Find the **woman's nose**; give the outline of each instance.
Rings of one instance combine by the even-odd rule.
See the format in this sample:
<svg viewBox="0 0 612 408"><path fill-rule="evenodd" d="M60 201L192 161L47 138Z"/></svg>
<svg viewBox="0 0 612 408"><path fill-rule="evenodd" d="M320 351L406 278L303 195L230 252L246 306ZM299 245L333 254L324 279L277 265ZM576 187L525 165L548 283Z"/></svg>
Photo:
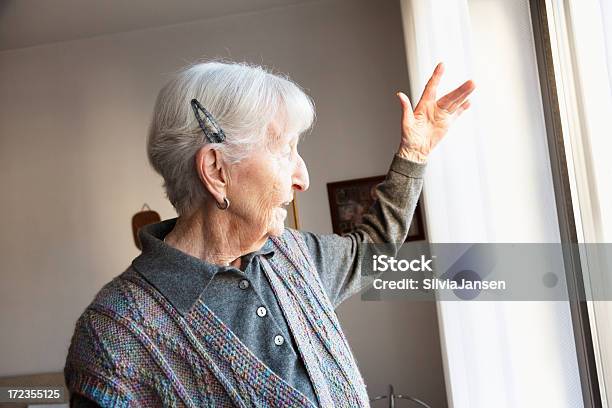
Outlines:
<svg viewBox="0 0 612 408"><path fill-rule="evenodd" d="M299 191L306 191L309 186L309 175L305 163L301 157L299 157L299 161L297 165L292 178L293 188Z"/></svg>

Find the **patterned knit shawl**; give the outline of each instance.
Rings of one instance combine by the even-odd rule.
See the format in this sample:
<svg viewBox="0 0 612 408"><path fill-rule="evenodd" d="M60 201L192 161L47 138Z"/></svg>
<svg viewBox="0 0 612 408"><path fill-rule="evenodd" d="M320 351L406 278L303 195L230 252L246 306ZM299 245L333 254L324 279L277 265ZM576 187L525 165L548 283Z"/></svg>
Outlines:
<svg viewBox="0 0 612 408"><path fill-rule="evenodd" d="M86 396L102 406L146 407L151 406L223 407L313 407L317 405L277 375L251 352L238 338L200 299L185 318L157 291L130 267L102 289L77 322L65 369L65 378L69 390ZM287 229L281 238L271 238L276 250L274 256L267 261L263 258L264 269L292 332L322 407L369 407L365 385L332 306L326 294L304 243L296 232Z"/></svg>

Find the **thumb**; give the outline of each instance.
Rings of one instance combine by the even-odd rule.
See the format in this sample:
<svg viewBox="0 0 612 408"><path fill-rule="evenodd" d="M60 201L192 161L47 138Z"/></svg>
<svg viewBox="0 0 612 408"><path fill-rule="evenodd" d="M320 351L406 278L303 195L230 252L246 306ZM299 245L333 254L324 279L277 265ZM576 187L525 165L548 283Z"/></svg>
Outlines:
<svg viewBox="0 0 612 408"><path fill-rule="evenodd" d="M402 106L402 123L410 123L414 120L414 116L410 100L409 99L403 92L397 92L396 94L398 97Z"/></svg>

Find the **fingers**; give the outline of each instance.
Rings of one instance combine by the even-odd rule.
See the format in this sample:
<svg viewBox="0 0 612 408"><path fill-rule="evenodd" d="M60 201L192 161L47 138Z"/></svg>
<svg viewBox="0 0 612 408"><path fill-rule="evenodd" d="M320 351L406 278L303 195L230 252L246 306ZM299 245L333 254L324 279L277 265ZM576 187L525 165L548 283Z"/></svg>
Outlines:
<svg viewBox="0 0 612 408"><path fill-rule="evenodd" d="M471 106L471 105L469 100L465 100L456 110L455 112L456 116L458 116L460 115Z"/></svg>
<svg viewBox="0 0 612 408"><path fill-rule="evenodd" d="M440 62L436 66L432 75L428 81L426 85L420 100L419 104L424 101L435 100L437 88L444 70L444 66L442 62Z"/></svg>
<svg viewBox="0 0 612 408"><path fill-rule="evenodd" d="M408 97L402 92L397 92L396 96L397 95L399 99L402 106L402 122L405 123L410 123L413 121L414 117L412 108L411 103Z"/></svg>
<svg viewBox="0 0 612 408"><path fill-rule="evenodd" d="M461 106L461 105L474 90L476 86L472 80L468 80L463 84L461 86L442 97L437 102L438 107L450 113L452 113Z"/></svg>

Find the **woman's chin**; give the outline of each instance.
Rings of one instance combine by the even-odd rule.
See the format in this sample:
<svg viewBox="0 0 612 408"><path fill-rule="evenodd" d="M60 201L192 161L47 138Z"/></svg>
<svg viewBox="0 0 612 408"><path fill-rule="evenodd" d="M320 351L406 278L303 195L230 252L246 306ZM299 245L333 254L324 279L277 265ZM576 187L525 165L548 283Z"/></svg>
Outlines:
<svg viewBox="0 0 612 408"><path fill-rule="evenodd" d="M270 236L280 236L283 234L285 227L285 220L287 215L287 211L283 208L277 208L274 215L274 219L272 221L269 232Z"/></svg>

